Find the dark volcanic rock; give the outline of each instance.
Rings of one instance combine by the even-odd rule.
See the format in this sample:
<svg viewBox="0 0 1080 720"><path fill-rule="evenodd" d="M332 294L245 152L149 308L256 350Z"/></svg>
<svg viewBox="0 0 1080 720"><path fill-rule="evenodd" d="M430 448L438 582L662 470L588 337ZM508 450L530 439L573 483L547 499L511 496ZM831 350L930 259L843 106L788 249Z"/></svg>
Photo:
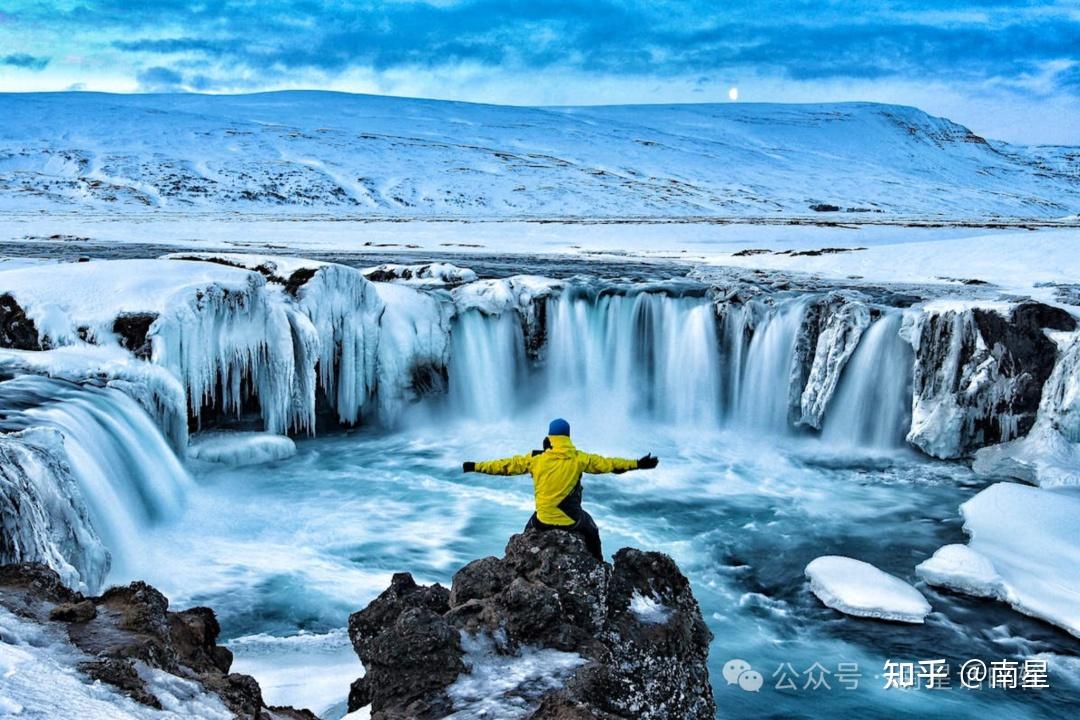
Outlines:
<svg viewBox="0 0 1080 720"><path fill-rule="evenodd" d="M157 318L156 313L121 313L113 322L113 332L119 336L121 345L139 359L150 360L153 345L147 337L151 326Z"/></svg>
<svg viewBox="0 0 1080 720"><path fill-rule="evenodd" d="M390 588L350 619L350 636L368 674L353 684L349 702L350 712L370 703L373 720L441 717L455 710L448 689L471 665L463 646L463 636L487 636L498 654L505 655L508 665L526 648L548 648L580 655L583 661L560 688L523 686L512 693L533 708L532 718L567 720L586 719L712 720L716 712L707 670L708 646L712 638L687 580L668 556L625 548L616 554L613 566L593 559L578 536L559 531L513 535L502 558L489 557L476 560L457 571L449 594L441 586L419 587L409 575L396 575ZM664 609L656 616L642 617L631 609L635 596L648 597Z"/></svg>
<svg viewBox="0 0 1080 720"><path fill-rule="evenodd" d="M198 682L206 691L216 694L238 718L257 720L310 720L316 717L305 710L265 706L258 683L252 677L228 672L232 662L232 652L216 643L221 628L212 610L203 606L178 612L169 611L167 599L154 588L142 582L109 589L100 596L87 598L64 587L55 572L42 564L0 565L0 605L19 615L44 623L55 623L65 630L71 644L92 658L79 664L78 669L96 680L112 685L136 701L157 708L161 706L138 672L138 663Z"/></svg>
<svg viewBox="0 0 1080 720"><path fill-rule="evenodd" d="M43 348L34 322L26 316L24 311L12 295L5 293L0 295L0 347L22 350L42 350Z"/></svg>

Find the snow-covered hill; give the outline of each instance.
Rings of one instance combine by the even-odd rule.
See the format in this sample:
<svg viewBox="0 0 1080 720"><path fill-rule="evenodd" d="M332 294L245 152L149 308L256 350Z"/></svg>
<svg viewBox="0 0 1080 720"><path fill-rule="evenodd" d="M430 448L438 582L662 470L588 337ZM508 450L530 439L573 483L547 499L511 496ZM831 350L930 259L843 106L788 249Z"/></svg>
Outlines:
<svg viewBox="0 0 1080 720"><path fill-rule="evenodd" d="M958 124L906 107L872 104L790 105L747 104L552 108L507 107L319 92L286 92L240 96L170 95L118 95L75 93L0 95L0 210L85 209L108 212L221 211L373 217L565 218L570 217L814 217L824 219L927 217L954 220L1058 218L1080 213L1080 183L1075 148L1021 148L982 139Z"/></svg>

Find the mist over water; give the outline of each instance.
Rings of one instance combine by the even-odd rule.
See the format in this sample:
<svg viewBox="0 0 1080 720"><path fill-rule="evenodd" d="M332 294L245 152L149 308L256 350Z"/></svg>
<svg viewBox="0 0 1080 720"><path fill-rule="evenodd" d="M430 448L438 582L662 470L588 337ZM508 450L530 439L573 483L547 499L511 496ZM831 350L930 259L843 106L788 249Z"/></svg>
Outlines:
<svg viewBox="0 0 1080 720"><path fill-rule="evenodd" d="M501 554L509 535L520 531L532 510L531 480L461 473L461 461L503 457L539 448L551 417L567 417L576 445L588 451L633 458L652 452L662 459L657 470L585 478L585 506L598 520L607 557L626 545L669 552L689 576L714 637L710 667L721 717L863 717L909 713L985 719L988 708L1019 718L1045 717L1063 706L1072 690L978 693L958 688L940 693L883 691L879 675L885 659L993 659L1036 652L1075 653L1077 647L1061 633L993 603L943 594L920 585L936 611L923 626L898 626L843 617L821 605L808 591L802 568L820 554L849 554L911 581L914 566L943 544L964 540L956 507L985 484L960 465L927 460L903 445L910 399L911 350L899 336L902 314L889 309L872 323L842 375L821 433L793 429L787 418L793 351L806 300L780 301L756 317L746 308L719 322L709 299L694 293L572 291L547 303L543 348L535 358L526 351L526 331L515 316L468 312L454 320L447 395L428 398L404 412L398 431L370 427L299 441L296 457L266 465L239 469L188 463L197 486L124 549L125 562L109 580L146 579L166 592L176 607L202 603L214 607L237 654L237 670L256 673L270 702L305 705L334 718L360 668L343 631L347 618L385 588L393 572L411 571L419 582L450 583L454 571L474 558ZM863 676L858 690L776 691L773 672L787 662L799 673L816 661L834 670L839 662L857 662ZM756 695L725 684L720 668L730 658L744 658L765 676L766 686ZM56 423L78 422L82 434L94 409L74 407ZM319 682L303 679L313 666ZM145 499L122 498L124 508Z"/></svg>

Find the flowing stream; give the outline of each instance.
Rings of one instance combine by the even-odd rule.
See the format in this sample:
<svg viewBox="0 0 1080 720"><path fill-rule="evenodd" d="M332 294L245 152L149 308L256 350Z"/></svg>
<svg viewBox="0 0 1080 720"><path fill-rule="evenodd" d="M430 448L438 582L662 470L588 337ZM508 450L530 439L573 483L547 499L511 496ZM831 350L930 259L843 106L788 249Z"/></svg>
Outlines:
<svg viewBox="0 0 1080 720"><path fill-rule="evenodd" d="M820 554L849 554L911 581L914 566L943 544L964 541L956 507L986 484L961 465L931 461L904 446L910 401L911 350L899 336L902 311L890 309L873 321L845 369L820 433L794 429L787 420L793 350L806 299L792 298L766 309L748 342L749 311L718 324L710 300L696 293L574 291L548 302L543 351L530 358L518 318L467 312L453 322L448 393L410 406L394 432L371 427L299 441L295 458L240 469L189 462L194 488L162 439L148 439L134 403L98 389L29 412L66 431L93 518L120 559L109 580L145 579L162 589L177 607L198 603L214 607L237 658L236 670L256 674L270 703L290 703L340 718L349 682L362 672L344 632L345 620L387 586L391 573L408 569L422 582L449 583L455 570L472 559L500 553L510 534L520 531L532 508L530 480L461 474L461 461L508 456L538 448L551 417L568 417L576 444L592 452L637 457L651 451L662 459L658 470L586 478L585 504L598 520L608 557L625 544L670 553L688 574L712 632L711 670L720 717L851 717L918 715L963 718L1056 716L1079 690L1054 663L1076 663L1077 643L1065 634L994 603L941 593L919 584L936 610L921 627L848 619L822 606L808 590L802 568ZM1038 691L884 691L881 676L885 659L992 660L1050 652L1055 689ZM802 688L814 662L835 674L841 664L858 666L858 687ZM720 668L733 657L747 660L767 681L759 694L726 684ZM796 690L775 687L792 672Z"/></svg>

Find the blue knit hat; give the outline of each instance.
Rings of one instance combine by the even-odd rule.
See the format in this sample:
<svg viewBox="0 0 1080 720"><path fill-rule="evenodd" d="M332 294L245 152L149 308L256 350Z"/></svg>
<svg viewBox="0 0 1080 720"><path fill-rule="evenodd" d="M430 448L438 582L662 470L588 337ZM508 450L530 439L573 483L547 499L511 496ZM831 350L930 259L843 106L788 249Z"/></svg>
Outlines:
<svg viewBox="0 0 1080 720"><path fill-rule="evenodd" d="M570 436L570 424L564 419L558 418L551 421L549 425L548 435L553 436Z"/></svg>

